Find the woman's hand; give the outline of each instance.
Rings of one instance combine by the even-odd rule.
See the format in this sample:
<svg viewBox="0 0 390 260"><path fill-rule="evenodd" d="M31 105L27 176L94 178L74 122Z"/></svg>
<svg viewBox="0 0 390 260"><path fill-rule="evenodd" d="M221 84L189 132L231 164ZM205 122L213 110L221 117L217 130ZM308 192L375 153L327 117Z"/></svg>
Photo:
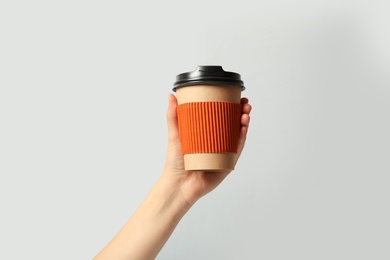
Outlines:
<svg viewBox="0 0 390 260"><path fill-rule="evenodd" d="M168 127L168 146L165 169L162 177L168 180L179 190L179 194L190 207L200 198L218 186L231 171L222 172L192 171L184 171L184 159L181 152L180 141L177 118L177 101L175 95L169 94L168 101L167 121ZM235 159L235 165L244 147L250 119L249 113L250 114L252 108L247 98L241 98L242 109L241 124L238 149Z"/></svg>
<svg viewBox="0 0 390 260"><path fill-rule="evenodd" d="M164 172L143 202L129 220L112 240L94 259L98 260L113 259L154 259L168 239L181 219L196 201L219 185L230 172L193 172L184 170L184 159L181 151L177 120L177 101L174 95L170 95L167 115L168 131L169 136L167 156ZM242 108L241 125L238 152L235 158L235 164L241 153L244 146L248 128L251 107L248 103L248 99L244 98L240 101L243 105Z"/></svg>

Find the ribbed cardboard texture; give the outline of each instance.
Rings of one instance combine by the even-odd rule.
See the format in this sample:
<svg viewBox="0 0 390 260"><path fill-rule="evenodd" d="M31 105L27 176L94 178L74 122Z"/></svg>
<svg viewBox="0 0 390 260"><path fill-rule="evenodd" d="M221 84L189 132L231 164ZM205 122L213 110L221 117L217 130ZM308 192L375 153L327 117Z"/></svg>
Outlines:
<svg viewBox="0 0 390 260"><path fill-rule="evenodd" d="M213 85L197 85L182 87L177 89L178 108L178 120L182 151L184 155L185 167L186 170L206 170L210 171L233 170L235 162L235 154L237 153L238 139L240 126L241 106L240 102L241 96L241 86Z"/></svg>
<svg viewBox="0 0 390 260"><path fill-rule="evenodd" d="M230 102L192 102L179 105L177 111L178 111L179 123L179 129L181 140L181 148L183 154L203 153L237 153L238 137L240 126L241 104L232 103Z"/></svg>

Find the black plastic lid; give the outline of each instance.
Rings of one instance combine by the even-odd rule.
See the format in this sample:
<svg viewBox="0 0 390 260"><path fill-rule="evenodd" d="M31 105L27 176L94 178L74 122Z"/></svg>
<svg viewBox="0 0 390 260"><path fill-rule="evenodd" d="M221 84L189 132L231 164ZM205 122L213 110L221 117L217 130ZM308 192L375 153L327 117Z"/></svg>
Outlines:
<svg viewBox="0 0 390 260"><path fill-rule="evenodd" d="M240 74L232 72L228 72L223 70L222 66L198 66L195 71L183 73L176 76L176 81L174 85L173 91L176 91L177 88L185 86L202 84L225 85L237 85L241 86L242 91L245 90L244 82L241 79Z"/></svg>

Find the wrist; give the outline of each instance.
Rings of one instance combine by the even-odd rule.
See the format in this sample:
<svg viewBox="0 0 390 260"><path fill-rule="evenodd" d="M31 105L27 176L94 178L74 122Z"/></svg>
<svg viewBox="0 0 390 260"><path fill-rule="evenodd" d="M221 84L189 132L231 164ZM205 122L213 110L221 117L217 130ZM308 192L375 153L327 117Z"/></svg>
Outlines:
<svg viewBox="0 0 390 260"><path fill-rule="evenodd" d="M179 180L170 174L164 172L157 182L154 188L155 194L160 202L164 207L167 210L182 217L192 206L193 204L188 202L182 193L180 180Z"/></svg>

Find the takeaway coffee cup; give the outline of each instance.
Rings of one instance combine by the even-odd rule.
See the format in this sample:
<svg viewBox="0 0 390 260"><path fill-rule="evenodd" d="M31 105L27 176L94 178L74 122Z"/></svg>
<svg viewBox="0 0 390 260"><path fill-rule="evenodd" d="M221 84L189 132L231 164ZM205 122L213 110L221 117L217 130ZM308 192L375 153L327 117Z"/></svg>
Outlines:
<svg viewBox="0 0 390 260"><path fill-rule="evenodd" d="M240 75L236 73L224 71L221 66L198 66L195 71L184 73L177 75L173 90L176 94L178 102L177 108L179 131L181 143L181 148L184 158L185 170L195 170L219 171L234 170L235 158L238 148L238 139L240 127L241 110L241 93L245 88Z"/></svg>

